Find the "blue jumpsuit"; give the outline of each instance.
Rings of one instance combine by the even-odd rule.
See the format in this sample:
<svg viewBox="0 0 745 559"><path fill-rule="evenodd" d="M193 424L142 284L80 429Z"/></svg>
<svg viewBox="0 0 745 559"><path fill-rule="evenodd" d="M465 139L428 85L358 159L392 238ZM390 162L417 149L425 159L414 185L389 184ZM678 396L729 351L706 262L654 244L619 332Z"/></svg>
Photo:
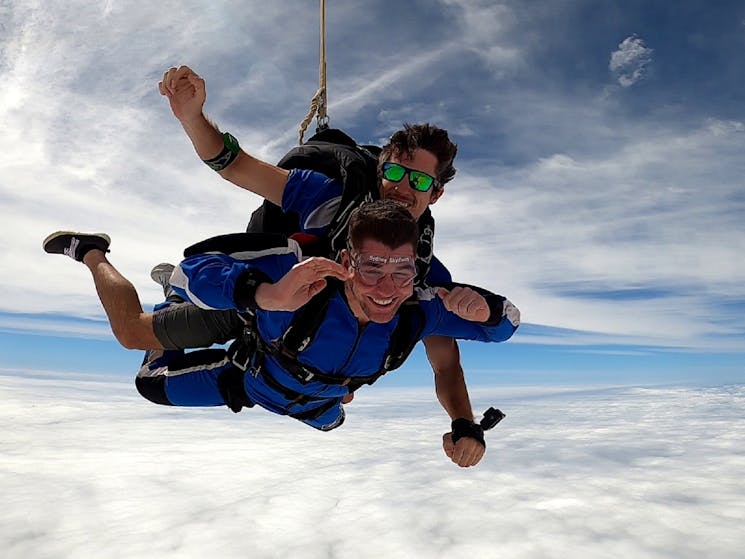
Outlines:
<svg viewBox="0 0 745 559"><path fill-rule="evenodd" d="M302 364L330 375L345 377L367 377L380 370L399 316L386 324L370 323L361 326L349 307L340 287L332 296L313 342L296 357ZM245 312L235 304L235 292L244 274L250 270L258 270L276 282L300 260L293 242L289 242L282 254L275 250L272 254L242 251L240 260L225 254L200 254L185 259L174 272L171 283L182 297L205 309L234 309ZM327 431L340 425L344 419L342 397L348 393L347 387L318 381L301 382L287 370L271 355L266 354L261 374L246 374L243 381L246 396L250 402L278 414L296 416L310 426ZM418 291L418 303L423 311L424 325L417 339L432 335L439 335L490 342L499 342L509 339L519 325L519 312L507 299L500 305L498 316L492 316L485 324L467 321L448 311L433 290ZM186 368L180 373L169 371L164 386L168 403L183 406L214 406L226 404L217 384L217 376L231 364L226 360L207 367ZM294 312L264 311L259 308L256 312L257 331L264 343L269 344L283 335L292 321ZM287 397L286 390L303 395L311 399L301 404L294 403ZM154 358L144 365L150 369L150 374L157 374L158 355L153 353ZM325 410L317 417L304 417L315 409ZM160 358L167 363L167 355Z"/></svg>

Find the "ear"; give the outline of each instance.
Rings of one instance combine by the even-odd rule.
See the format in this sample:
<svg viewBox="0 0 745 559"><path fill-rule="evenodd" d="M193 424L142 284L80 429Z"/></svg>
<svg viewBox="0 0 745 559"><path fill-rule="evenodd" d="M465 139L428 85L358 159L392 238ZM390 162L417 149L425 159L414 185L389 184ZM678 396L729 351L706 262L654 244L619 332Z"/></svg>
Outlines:
<svg viewBox="0 0 745 559"><path fill-rule="evenodd" d="M437 202L437 200L441 197L444 192L444 187L436 190L433 190L430 200L429 205L431 205Z"/></svg>
<svg viewBox="0 0 745 559"><path fill-rule="evenodd" d="M342 249L340 253L340 264L346 268L349 268L351 261L349 251L348 249Z"/></svg>

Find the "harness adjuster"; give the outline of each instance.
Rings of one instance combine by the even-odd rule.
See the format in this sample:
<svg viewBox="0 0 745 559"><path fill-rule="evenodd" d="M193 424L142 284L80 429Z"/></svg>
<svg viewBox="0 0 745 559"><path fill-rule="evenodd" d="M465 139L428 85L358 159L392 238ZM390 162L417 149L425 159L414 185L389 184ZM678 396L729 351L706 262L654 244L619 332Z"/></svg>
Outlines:
<svg viewBox="0 0 745 559"><path fill-rule="evenodd" d="M234 355L230 357L231 363L237 368L242 371L246 372L249 368L251 358L247 355L245 360L238 360L236 356Z"/></svg>

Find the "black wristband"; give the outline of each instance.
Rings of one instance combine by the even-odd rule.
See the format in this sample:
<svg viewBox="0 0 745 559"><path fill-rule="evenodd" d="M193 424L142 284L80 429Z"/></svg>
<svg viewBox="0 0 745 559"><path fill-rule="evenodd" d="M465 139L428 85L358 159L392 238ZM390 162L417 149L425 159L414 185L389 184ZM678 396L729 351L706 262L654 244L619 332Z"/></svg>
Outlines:
<svg viewBox="0 0 745 559"><path fill-rule="evenodd" d="M221 171L227 167L236 159L240 149L238 142L230 133L226 132L222 134L224 149L214 158L202 161L215 171Z"/></svg>
<svg viewBox="0 0 745 559"><path fill-rule="evenodd" d="M452 421L451 427L452 429L452 440L454 444L460 439L464 437L469 437L476 440L485 447L484 432L482 427L472 421L465 418L459 418Z"/></svg>
<svg viewBox="0 0 745 559"><path fill-rule="evenodd" d="M485 295L485 297L490 313L488 319L483 324L490 326L494 326L500 323L504 315L504 307L506 298L502 296L493 294Z"/></svg>
<svg viewBox="0 0 745 559"><path fill-rule="evenodd" d="M253 269L249 269L241 274L236 281L233 297L234 301L238 309L247 309L254 312L258 307L255 298L257 288L262 283L273 283L268 275L259 270Z"/></svg>

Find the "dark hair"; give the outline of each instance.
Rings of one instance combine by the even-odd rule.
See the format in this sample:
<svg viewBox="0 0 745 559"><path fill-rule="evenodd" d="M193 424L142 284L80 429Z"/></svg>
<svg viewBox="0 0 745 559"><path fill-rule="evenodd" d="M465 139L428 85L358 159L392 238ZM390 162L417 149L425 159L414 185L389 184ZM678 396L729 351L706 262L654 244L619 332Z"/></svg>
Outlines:
<svg viewBox="0 0 745 559"><path fill-rule="evenodd" d="M457 145L450 140L447 131L428 123L412 125L404 122L404 128L394 133L389 140L383 147L379 157L378 166L378 174L382 177L382 164L388 161L393 157L400 157L405 154L410 158L417 148L425 150L436 156L438 162L436 169L437 189L441 188L454 177L456 170L452 164L457 153Z"/></svg>
<svg viewBox="0 0 745 559"><path fill-rule="evenodd" d="M419 233L417 223L407 209L400 204L391 200L378 200L364 204L352 211L349 222L348 235L350 248L358 249L365 239L372 239L380 242L393 249L409 243L416 251Z"/></svg>

